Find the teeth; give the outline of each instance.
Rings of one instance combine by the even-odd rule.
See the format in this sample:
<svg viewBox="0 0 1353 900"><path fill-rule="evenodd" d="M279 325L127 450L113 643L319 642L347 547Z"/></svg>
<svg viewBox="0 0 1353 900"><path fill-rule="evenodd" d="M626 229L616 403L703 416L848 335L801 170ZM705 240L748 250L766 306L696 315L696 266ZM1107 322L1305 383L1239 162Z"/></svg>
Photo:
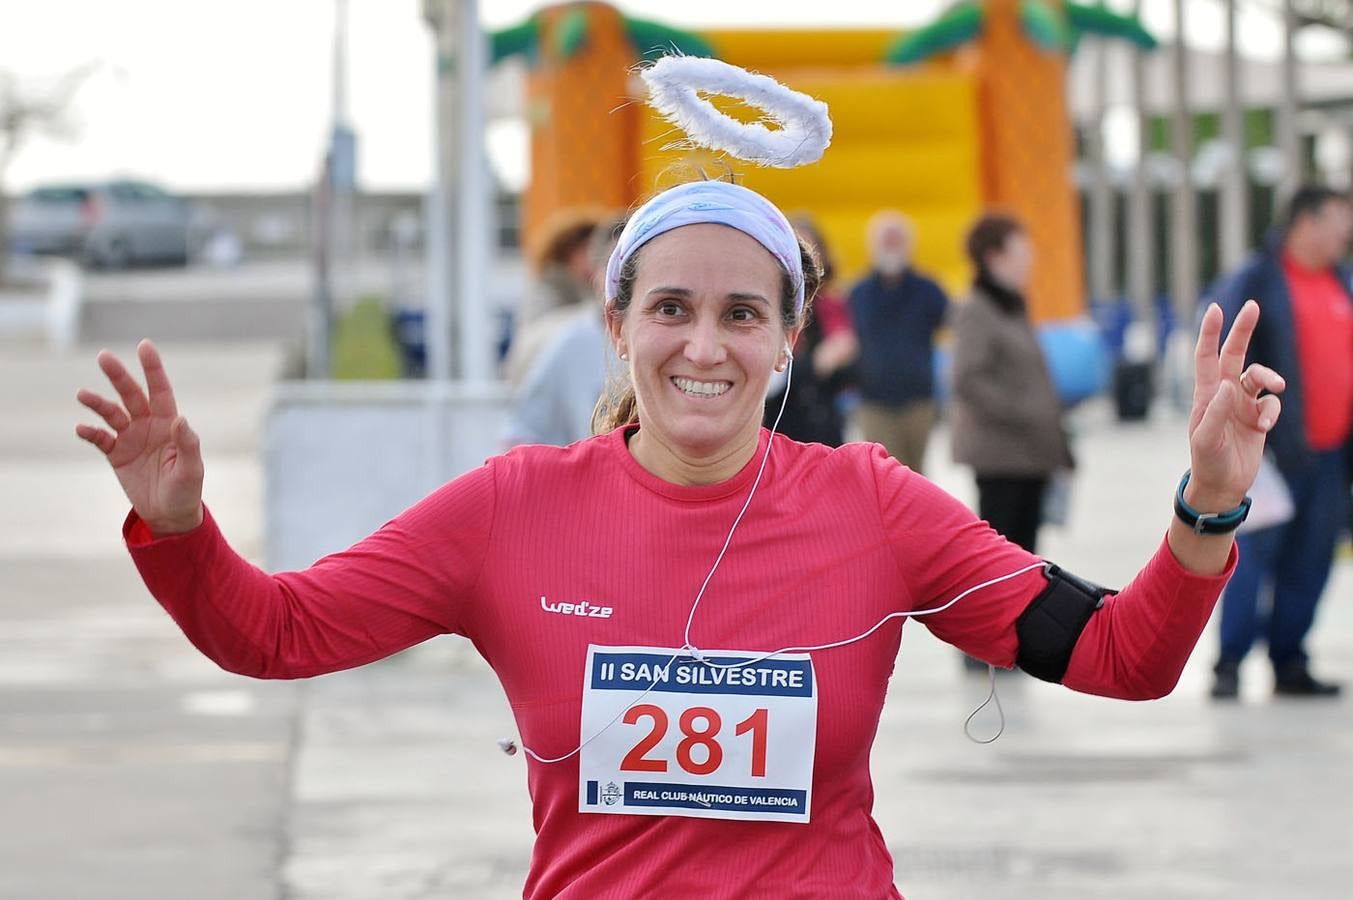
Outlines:
<svg viewBox="0 0 1353 900"><path fill-rule="evenodd" d="M717 396L727 391L731 385L727 382L700 382L684 378L676 377L671 380L678 388L687 393L705 396Z"/></svg>

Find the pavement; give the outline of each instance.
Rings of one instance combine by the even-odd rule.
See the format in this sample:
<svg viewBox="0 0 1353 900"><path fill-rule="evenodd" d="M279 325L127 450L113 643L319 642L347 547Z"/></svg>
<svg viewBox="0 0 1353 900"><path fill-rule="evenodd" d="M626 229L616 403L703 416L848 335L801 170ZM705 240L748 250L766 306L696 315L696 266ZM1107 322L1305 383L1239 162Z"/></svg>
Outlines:
<svg viewBox="0 0 1353 900"><path fill-rule="evenodd" d="M494 740L514 733L510 711L490 671L462 639L441 638L364 669L293 683L253 681L222 673L193 650L146 593L119 542L125 502L101 458L73 436L76 387L98 384L92 345L61 355L35 346L6 346L0 357L0 788L0 898L325 898L505 898L519 896L533 838L522 760L500 754ZM987 680L963 674L957 653L912 624L907 631L873 755L877 818L896 860L898 884L910 900L1265 897L1333 900L1349 896L1353 878L1348 811L1353 794L1353 701L1275 701L1262 658L1247 662L1241 701L1218 706L1206 697L1215 637L1209 630L1172 697L1148 704L1088 698L1014 674L998 678L1006 731L988 747L964 737L964 720L987 694ZM1173 487L1187 460L1182 418L1161 407L1149 422L1121 425L1101 403L1075 416L1079 459L1070 528L1045 528L1043 552L1077 573L1114 586L1124 584L1155 548L1168 524ZM234 546L256 560L262 553L261 424L270 386L285 362L277 341L199 341L163 345L181 407L202 436L208 464L207 497ZM1319 675L1353 683L1353 564L1340 558L1311 644ZM931 449L932 477L965 500L974 496L969 476L948 463L943 428ZM972 721L982 734L998 725L989 706Z"/></svg>

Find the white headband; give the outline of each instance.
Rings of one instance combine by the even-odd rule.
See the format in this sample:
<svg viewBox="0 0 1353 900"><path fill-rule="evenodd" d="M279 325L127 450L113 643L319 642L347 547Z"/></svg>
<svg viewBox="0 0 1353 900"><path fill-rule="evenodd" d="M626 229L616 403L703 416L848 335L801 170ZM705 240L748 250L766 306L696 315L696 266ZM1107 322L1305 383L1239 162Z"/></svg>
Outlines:
<svg viewBox="0 0 1353 900"><path fill-rule="evenodd" d="M748 188L722 181L699 181L676 186L653 197L629 219L608 262L606 274L606 302L612 303L618 294L621 270L631 255L651 239L679 227L696 224L722 224L736 229L755 239L774 256L793 281L795 289L794 307L796 315L802 312L805 300L802 258L796 233L784 214L766 198Z"/></svg>

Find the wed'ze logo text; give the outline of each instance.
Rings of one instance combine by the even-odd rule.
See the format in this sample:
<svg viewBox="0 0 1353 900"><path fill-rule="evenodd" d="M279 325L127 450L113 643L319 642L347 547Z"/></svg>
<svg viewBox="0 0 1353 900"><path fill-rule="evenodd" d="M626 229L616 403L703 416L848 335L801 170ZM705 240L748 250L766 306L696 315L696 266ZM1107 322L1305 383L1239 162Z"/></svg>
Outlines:
<svg viewBox="0 0 1353 900"><path fill-rule="evenodd" d="M572 616L596 618L611 618L614 609L608 606L599 606L586 601L576 603L564 602L550 603L543 594L540 598L541 608L547 612Z"/></svg>

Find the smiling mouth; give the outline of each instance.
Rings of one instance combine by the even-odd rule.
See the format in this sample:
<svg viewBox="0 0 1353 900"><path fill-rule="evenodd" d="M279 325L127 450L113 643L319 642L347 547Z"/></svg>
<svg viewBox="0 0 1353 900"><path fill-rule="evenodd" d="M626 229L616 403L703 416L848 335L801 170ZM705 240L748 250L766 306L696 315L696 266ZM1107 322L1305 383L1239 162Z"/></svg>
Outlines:
<svg viewBox="0 0 1353 900"><path fill-rule="evenodd" d="M669 380L679 390L687 396L704 399L717 397L727 392L732 386L731 382L723 381L704 382L681 377L673 377Z"/></svg>

